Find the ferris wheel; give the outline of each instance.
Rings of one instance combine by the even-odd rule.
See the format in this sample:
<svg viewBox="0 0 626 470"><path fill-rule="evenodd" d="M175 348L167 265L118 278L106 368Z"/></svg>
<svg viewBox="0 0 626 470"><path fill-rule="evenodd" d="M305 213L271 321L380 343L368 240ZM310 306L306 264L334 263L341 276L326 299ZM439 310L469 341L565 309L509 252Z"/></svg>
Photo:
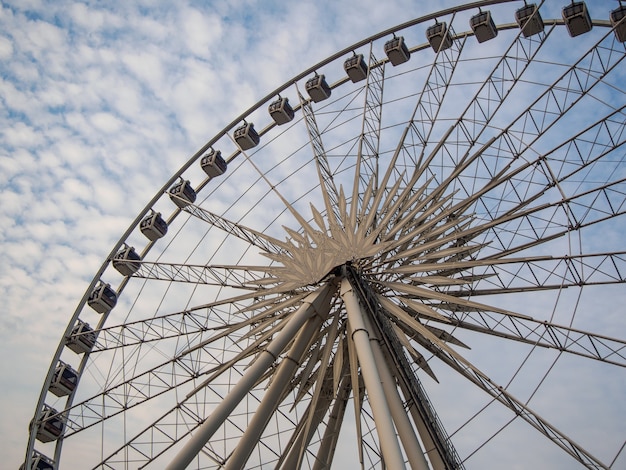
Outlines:
<svg viewBox="0 0 626 470"><path fill-rule="evenodd" d="M583 1L566 4L556 20L546 16L547 5L505 1L482 1L426 15L364 39L334 54L278 87L207 142L153 197L110 252L72 316L47 373L30 428L23 469L90 468L326 468L343 464L365 468L470 469L512 458L527 468L541 461L551 468L610 468L626 462L623 394L626 341L622 309L626 299L626 217L626 129L625 6L591 15Z"/></svg>

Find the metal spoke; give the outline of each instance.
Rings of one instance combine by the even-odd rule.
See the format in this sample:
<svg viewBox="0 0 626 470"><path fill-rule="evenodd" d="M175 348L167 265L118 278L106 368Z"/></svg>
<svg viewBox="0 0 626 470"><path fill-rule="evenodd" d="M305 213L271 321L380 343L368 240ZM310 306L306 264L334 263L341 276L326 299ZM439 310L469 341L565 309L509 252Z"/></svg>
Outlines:
<svg viewBox="0 0 626 470"><path fill-rule="evenodd" d="M262 292L265 286L276 284L276 279L269 276L259 276L259 272L267 271L267 267L241 266L205 266L169 263L140 261L137 273L133 273L133 277L145 279L201 284L242 289L255 289ZM277 290L269 288L268 293L272 293Z"/></svg>
<svg viewBox="0 0 626 470"><path fill-rule="evenodd" d="M441 360L494 398L551 440L556 445L563 449L578 461L590 468L600 468L604 469L608 467L521 402L515 398L503 387L496 384L486 375L434 335L418 322L412 322L411 327L419 333L419 341ZM379 298L382 302L382 306L398 321L402 321L406 316L401 309L389 301Z"/></svg>
<svg viewBox="0 0 626 470"><path fill-rule="evenodd" d="M200 219L220 229L229 234L237 237L266 252L278 253L282 251L283 242L268 235L249 228L218 215L196 205L188 204L183 210Z"/></svg>

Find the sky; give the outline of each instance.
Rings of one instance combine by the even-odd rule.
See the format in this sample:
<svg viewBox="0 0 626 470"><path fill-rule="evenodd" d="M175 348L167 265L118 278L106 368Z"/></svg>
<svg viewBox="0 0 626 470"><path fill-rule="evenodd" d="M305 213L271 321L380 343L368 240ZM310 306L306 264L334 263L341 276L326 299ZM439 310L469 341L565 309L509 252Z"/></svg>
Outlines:
<svg viewBox="0 0 626 470"><path fill-rule="evenodd" d="M0 451L4 468L18 468L23 459L28 427L48 367L68 320L100 264L132 220L162 184L208 140L235 117L280 84L334 52L372 34L426 13L424 3L430 12L461 3L454 0L419 2L412 0L309 1L245 0L96 2L19 0L0 2L0 295L3 304L0 320ZM616 2L593 2L603 19ZM562 1L545 6L557 14Z"/></svg>

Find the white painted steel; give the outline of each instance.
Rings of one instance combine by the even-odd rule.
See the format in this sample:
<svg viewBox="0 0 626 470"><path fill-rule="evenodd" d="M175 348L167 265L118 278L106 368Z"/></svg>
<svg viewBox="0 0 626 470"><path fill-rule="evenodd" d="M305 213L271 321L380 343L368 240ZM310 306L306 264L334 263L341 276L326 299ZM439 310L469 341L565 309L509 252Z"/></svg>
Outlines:
<svg viewBox="0 0 626 470"><path fill-rule="evenodd" d="M257 358L253 364L226 397L179 452L166 468L168 470L183 470L189 465L215 432L229 416L232 411L254 385L267 369L278 357L308 319L315 315L328 310L328 306L334 290L333 284L326 284L318 290L312 293L303 301L303 305L292 316L279 334Z"/></svg>
<svg viewBox="0 0 626 470"><path fill-rule="evenodd" d="M370 337L365 325L362 309L349 281L344 278L341 282L341 296L345 303L351 334L355 344L363 378L370 401L383 456L386 466L399 470L406 468L392 417L370 342Z"/></svg>

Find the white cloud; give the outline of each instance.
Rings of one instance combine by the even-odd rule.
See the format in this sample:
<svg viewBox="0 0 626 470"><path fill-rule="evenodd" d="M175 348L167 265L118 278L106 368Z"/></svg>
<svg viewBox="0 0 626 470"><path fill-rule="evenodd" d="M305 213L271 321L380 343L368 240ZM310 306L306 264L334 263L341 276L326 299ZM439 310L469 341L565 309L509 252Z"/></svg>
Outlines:
<svg viewBox="0 0 626 470"><path fill-rule="evenodd" d="M4 60L7 60L12 56L13 52L13 45L9 38L2 37L4 38L0 38L0 58Z"/></svg>

